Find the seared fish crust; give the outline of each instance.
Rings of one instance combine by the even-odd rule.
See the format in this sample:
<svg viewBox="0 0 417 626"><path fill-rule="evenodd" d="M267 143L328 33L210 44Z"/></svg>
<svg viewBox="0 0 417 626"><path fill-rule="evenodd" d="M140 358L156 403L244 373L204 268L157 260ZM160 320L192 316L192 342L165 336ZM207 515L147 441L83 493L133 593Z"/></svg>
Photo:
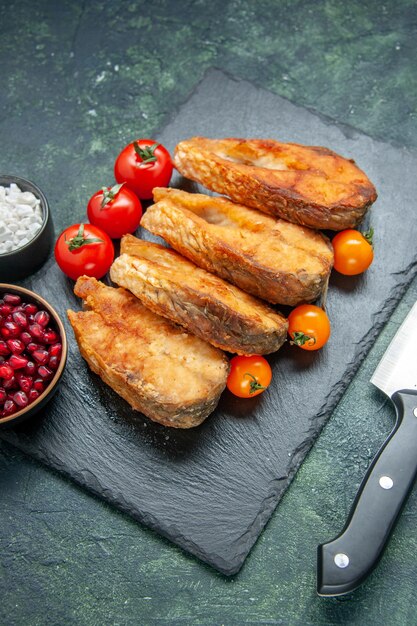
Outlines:
<svg viewBox="0 0 417 626"><path fill-rule="evenodd" d="M155 204L148 208L140 224L153 233L162 237L176 250L201 267L216 274L247 292L272 303L294 306L300 303L316 300L326 285L333 263L333 252L329 240L318 232L269 216L222 198L184 192L176 189L154 188Z"/></svg>
<svg viewBox="0 0 417 626"><path fill-rule="evenodd" d="M82 299L90 310L79 312L68 311L68 316L82 355L93 371L97 374L135 409L140 411L152 420L171 427L188 428L199 425L215 408L226 383L229 367L228 361L222 352L151 312L134 296L124 289L108 287L93 278L83 276L77 280L74 291Z"/></svg>
<svg viewBox="0 0 417 626"><path fill-rule="evenodd" d="M288 324L285 318L267 305L214 275L198 267L175 252L160 245L138 239L131 235L125 235L121 243L121 256L116 259L111 268L110 274L112 281L129 290L154 312L182 325L190 332L218 347L228 351L246 355L271 353L279 349L286 339Z"/></svg>
<svg viewBox="0 0 417 626"><path fill-rule="evenodd" d="M354 227L361 221L368 208L378 198L375 188L363 171L358 168L353 160L345 158L326 148L258 139L209 139L201 137L195 137L178 143L175 152L174 163L179 172L186 177L203 184L209 189L227 195L235 201L298 224L317 229L341 230Z"/></svg>

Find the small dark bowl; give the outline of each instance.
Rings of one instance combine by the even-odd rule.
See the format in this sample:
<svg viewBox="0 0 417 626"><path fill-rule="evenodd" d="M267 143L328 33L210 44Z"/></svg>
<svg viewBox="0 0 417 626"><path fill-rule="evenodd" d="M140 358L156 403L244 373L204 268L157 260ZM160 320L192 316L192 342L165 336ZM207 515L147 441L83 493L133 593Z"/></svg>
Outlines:
<svg viewBox="0 0 417 626"><path fill-rule="evenodd" d="M0 254L0 281L10 281L19 280L31 274L39 268L46 260L51 250L54 240L54 231L52 219L48 203L46 198L41 189L31 182L20 177L8 175L0 175L0 185L8 187L12 183L16 183L22 191L28 191L33 193L40 201L43 217L42 225L40 229L33 239L23 246L8 253Z"/></svg>
<svg viewBox="0 0 417 626"><path fill-rule="evenodd" d="M30 418L46 405L56 392L66 364L67 354L67 341L65 329L61 320L58 314L50 304L40 296L25 288L3 283L0 283L0 298L6 293L16 294L22 297L22 301L34 303L38 305L49 313L53 322L52 326L55 326L61 337L62 348L61 359L58 367L53 377L46 388L35 401L19 411L7 417L0 418L0 428L10 427Z"/></svg>

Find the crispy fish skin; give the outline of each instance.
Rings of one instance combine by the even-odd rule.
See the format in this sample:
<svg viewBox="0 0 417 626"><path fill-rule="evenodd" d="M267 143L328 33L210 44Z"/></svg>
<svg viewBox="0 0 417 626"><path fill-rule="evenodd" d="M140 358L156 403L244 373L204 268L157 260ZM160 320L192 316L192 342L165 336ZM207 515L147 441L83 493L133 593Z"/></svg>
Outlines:
<svg viewBox="0 0 417 626"><path fill-rule="evenodd" d="M68 316L82 355L92 370L135 409L141 412L154 421L174 428L189 428L199 425L215 408L226 383L229 367L226 356L219 350L155 314L142 305L138 299L125 289L108 287L93 278L83 276L78 279L73 291L84 300L88 310L77 312L68 310Z"/></svg>
<svg viewBox="0 0 417 626"><path fill-rule="evenodd" d="M157 244L144 241L127 234L121 241L121 256L114 261L110 271L112 281L129 290L154 312L184 326L187 330L215 346L230 352L247 355L256 354L267 354L278 350L286 339L288 324L286 319L266 304L216 276L198 267L174 251Z"/></svg>
<svg viewBox="0 0 417 626"><path fill-rule="evenodd" d="M222 198L184 192L176 189L154 188L155 204L148 208L140 224L153 233L161 236L176 250L201 267L217 275L255 296L273 303L293 306L317 299L325 287L333 264L333 251L328 239L316 231L269 216Z"/></svg>
<svg viewBox="0 0 417 626"><path fill-rule="evenodd" d="M193 137L176 145L174 160L175 166L182 175L202 184L209 189L226 195L235 201L289 221L316 229L341 230L356 227L377 197L376 189L363 171L358 168L352 159L347 159L326 148L258 139L209 139L202 137Z"/></svg>

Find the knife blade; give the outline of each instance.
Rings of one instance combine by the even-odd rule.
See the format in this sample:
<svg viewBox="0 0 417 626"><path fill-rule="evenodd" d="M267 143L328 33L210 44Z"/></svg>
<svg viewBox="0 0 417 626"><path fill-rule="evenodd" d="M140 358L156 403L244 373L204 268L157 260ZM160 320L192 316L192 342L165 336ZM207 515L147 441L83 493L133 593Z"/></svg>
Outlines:
<svg viewBox="0 0 417 626"><path fill-rule="evenodd" d="M384 550L399 514L417 476L417 301L395 335L371 378L371 382L391 399L396 411L396 422L392 431L373 460L360 486L343 530L334 540L317 546L317 593L321 596L337 596L349 593L358 587L375 567Z"/></svg>

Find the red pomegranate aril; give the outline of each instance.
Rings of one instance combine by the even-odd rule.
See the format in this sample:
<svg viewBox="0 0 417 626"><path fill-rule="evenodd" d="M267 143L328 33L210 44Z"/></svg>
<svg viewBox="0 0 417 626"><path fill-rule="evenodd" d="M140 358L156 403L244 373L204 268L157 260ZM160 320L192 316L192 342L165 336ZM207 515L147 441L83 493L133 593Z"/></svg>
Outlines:
<svg viewBox="0 0 417 626"><path fill-rule="evenodd" d="M33 389L37 390L38 392L42 392L45 388L45 383L43 379L42 378L38 378L34 380L33 385Z"/></svg>
<svg viewBox="0 0 417 626"><path fill-rule="evenodd" d="M8 380L12 378L14 374L14 371L12 367L7 363L2 363L0 366L0 378L3 378L4 380Z"/></svg>
<svg viewBox="0 0 417 626"><path fill-rule="evenodd" d="M19 339L9 339L11 340L7 340L7 345L9 349L13 354L18 355L22 353L24 351L25 347L24 343Z"/></svg>
<svg viewBox="0 0 417 626"><path fill-rule="evenodd" d="M14 370L24 368L27 364L29 362L28 358L25 357L21 355L14 355L14 354L9 358L8 363Z"/></svg>
<svg viewBox="0 0 417 626"><path fill-rule="evenodd" d="M28 329L33 338L37 339L39 342L39 340L43 340L44 333L44 329L39 324L35 323L34 323L30 325Z"/></svg>
<svg viewBox="0 0 417 626"><path fill-rule="evenodd" d="M26 328L28 324L27 316L26 316L24 312L20 311L14 311L12 315L13 321L17 324L22 328Z"/></svg>
<svg viewBox="0 0 417 626"><path fill-rule="evenodd" d="M10 377L12 378L6 379L5 379L3 383L3 387L7 390L11 389L15 389L18 387L18 383L16 377L14 376Z"/></svg>
<svg viewBox="0 0 417 626"><path fill-rule="evenodd" d="M42 310L36 313L34 317L35 322L42 326L42 327L46 327L50 319L50 316L46 311Z"/></svg>
<svg viewBox="0 0 417 626"><path fill-rule="evenodd" d="M25 313L26 311L27 315L34 315L37 313L38 309L37 305L36 305L33 303L28 303L24 305Z"/></svg>
<svg viewBox="0 0 417 626"><path fill-rule="evenodd" d="M15 306L20 305L21 301L21 297L19 295L15 294L6 293L3 297L3 301L8 304Z"/></svg>
<svg viewBox="0 0 417 626"><path fill-rule="evenodd" d="M36 350L40 349L42 347L36 343L32 342L31 341L28 345L27 343L26 349L29 353L33 353Z"/></svg>
<svg viewBox="0 0 417 626"><path fill-rule="evenodd" d="M40 392L33 388L28 392L28 397L30 402L32 402L37 399L40 395Z"/></svg>
<svg viewBox="0 0 417 626"><path fill-rule="evenodd" d="M28 361L27 365L25 366L24 371L25 375L31 376L32 377L36 374L37 368L36 364L32 361Z"/></svg>
<svg viewBox="0 0 417 626"><path fill-rule="evenodd" d="M7 398L7 393L5 389L4 388L0 388L0 404L3 404Z"/></svg>
<svg viewBox="0 0 417 626"><path fill-rule="evenodd" d="M47 350L46 350L38 349L40 350L36 350L32 353L32 357L36 360L35 361L40 364L43 365L47 363L49 359L49 354Z"/></svg>
<svg viewBox="0 0 417 626"><path fill-rule="evenodd" d="M25 331L21 333L20 338L20 339L25 345L26 347L32 340L32 336L27 332Z"/></svg>
<svg viewBox="0 0 417 626"><path fill-rule="evenodd" d="M13 310L13 307L10 305L3 303L1 303L0 306L0 314L4 316L6 316L10 314Z"/></svg>
<svg viewBox="0 0 417 626"><path fill-rule="evenodd" d="M43 339L46 344L52 344L56 342L59 338L59 337L56 332L49 328L44 331Z"/></svg>
<svg viewBox="0 0 417 626"><path fill-rule="evenodd" d="M55 343L49 347L49 354L52 356L60 356L62 351L62 344L60 343Z"/></svg>
<svg viewBox="0 0 417 626"><path fill-rule="evenodd" d="M28 398L25 392L23 391L19 391L14 394L13 399L16 404L19 408L23 408L27 406L28 404Z"/></svg>
<svg viewBox="0 0 417 626"><path fill-rule="evenodd" d="M13 400L7 399L4 405L3 414L6 416L10 415L16 412L17 411L17 407Z"/></svg>
<svg viewBox="0 0 417 626"><path fill-rule="evenodd" d="M57 369L59 365L60 359L58 356L52 356L49 358L48 365L52 370L56 370Z"/></svg>
<svg viewBox="0 0 417 626"><path fill-rule="evenodd" d="M33 378L30 376L25 375L17 372L16 376L20 389L26 393L28 393L32 387L33 385Z"/></svg>
<svg viewBox="0 0 417 626"><path fill-rule="evenodd" d="M20 333L21 332L19 327L15 322L11 321L6 321L1 329L1 333L5 339L10 339L19 337Z"/></svg>
<svg viewBox="0 0 417 626"><path fill-rule="evenodd" d="M48 379L52 377L53 375L53 371L44 365L41 365L38 369L38 374L44 379Z"/></svg>
<svg viewBox="0 0 417 626"><path fill-rule="evenodd" d="M0 340L0 355L3 356L7 356L9 353L10 355L10 350L5 340Z"/></svg>

